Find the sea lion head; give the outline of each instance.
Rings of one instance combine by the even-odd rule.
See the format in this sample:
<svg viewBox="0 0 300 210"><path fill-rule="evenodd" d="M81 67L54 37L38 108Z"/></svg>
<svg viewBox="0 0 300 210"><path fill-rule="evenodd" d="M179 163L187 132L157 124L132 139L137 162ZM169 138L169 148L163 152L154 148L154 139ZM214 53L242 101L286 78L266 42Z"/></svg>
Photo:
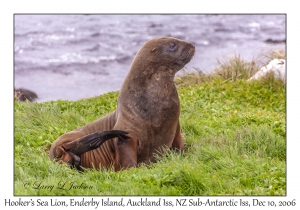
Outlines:
<svg viewBox="0 0 300 210"><path fill-rule="evenodd" d="M175 75L175 73L183 68L192 58L195 52L195 47L191 43L178 39L171 37L164 37L160 38L153 39L145 43L143 47L139 50L133 62L132 67L139 66L139 70L142 70L144 74L151 74L158 70L162 71L166 70Z"/></svg>

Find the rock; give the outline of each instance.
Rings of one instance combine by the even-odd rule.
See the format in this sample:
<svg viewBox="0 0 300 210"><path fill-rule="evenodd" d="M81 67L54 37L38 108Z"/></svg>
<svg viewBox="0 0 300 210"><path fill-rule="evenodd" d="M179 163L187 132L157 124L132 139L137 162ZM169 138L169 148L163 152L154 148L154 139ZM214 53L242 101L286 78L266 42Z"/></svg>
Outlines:
<svg viewBox="0 0 300 210"><path fill-rule="evenodd" d="M256 74L255 74L249 79L247 81L255 80L260 78L268 74L269 73L273 72L275 78L279 78L285 81L285 74L286 76L285 70L286 72L285 66L285 62L287 62L283 59L275 59L271 61L270 62L267 66L262 67Z"/></svg>
<svg viewBox="0 0 300 210"><path fill-rule="evenodd" d="M268 39L264 41L267 43L271 43L275 44L280 43L286 43L286 39Z"/></svg>
<svg viewBox="0 0 300 210"><path fill-rule="evenodd" d="M14 100L19 101L25 101L27 100L31 102L35 100L35 99L38 98L37 94L35 92L22 88L18 88L20 89L14 89Z"/></svg>

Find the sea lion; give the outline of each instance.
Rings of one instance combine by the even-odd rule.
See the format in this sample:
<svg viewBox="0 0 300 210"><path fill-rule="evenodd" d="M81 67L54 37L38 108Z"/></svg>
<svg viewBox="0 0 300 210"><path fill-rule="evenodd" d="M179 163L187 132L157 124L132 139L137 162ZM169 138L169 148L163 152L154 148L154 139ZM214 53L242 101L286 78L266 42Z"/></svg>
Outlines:
<svg viewBox="0 0 300 210"><path fill-rule="evenodd" d="M130 70L123 83L120 92L117 104L117 109L113 112L91 123L61 136L52 144L49 155L51 160L55 159L65 162L78 169L82 167L98 169L102 167L108 168L112 167L116 171L136 166L141 163L146 163L150 161L155 161L154 152L162 152L163 147L176 149L180 151L184 151L184 144L181 134L179 121L180 109L179 97L173 80L176 72L182 69L192 58L195 52L195 48L191 43L170 37L163 37L150 40L143 45L136 55L131 66Z"/></svg>

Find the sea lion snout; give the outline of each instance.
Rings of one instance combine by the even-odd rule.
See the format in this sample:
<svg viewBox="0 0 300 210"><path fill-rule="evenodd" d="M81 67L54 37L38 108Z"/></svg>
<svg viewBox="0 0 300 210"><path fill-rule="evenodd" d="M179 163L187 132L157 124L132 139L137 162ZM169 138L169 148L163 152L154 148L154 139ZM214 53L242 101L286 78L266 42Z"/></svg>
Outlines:
<svg viewBox="0 0 300 210"><path fill-rule="evenodd" d="M182 41L180 42L181 48L178 53L174 59L173 65L174 63L177 67L177 71L181 70L186 64L190 62L194 55L196 50L194 45L190 43L185 41Z"/></svg>
<svg viewBox="0 0 300 210"><path fill-rule="evenodd" d="M194 45L190 43L189 43L190 45L190 49L189 49L192 53L192 55L194 55L196 51L196 49Z"/></svg>
<svg viewBox="0 0 300 210"><path fill-rule="evenodd" d="M187 50L187 55L185 56L187 56L189 60L188 59L187 64L193 57L195 55L196 49L194 45L190 43L189 42L186 48Z"/></svg>

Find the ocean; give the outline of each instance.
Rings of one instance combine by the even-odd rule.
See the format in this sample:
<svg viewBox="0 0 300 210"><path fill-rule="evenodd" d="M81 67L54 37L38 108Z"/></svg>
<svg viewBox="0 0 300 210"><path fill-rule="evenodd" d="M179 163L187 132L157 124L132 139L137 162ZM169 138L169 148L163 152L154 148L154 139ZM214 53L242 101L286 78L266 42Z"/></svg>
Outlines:
<svg viewBox="0 0 300 210"><path fill-rule="evenodd" d="M201 71L205 73L211 72L217 65L217 60L236 54L242 58L249 61L263 51L270 49L284 49L286 38L286 16L282 14L236 14L232 15L202 14L177 14L153 15L149 14L129 15L112 14L108 15L101 14L79 15L48 14L44 15L14 14L14 87L19 88L24 88L34 91L38 96L38 102L62 99L72 101L95 96L108 92L119 90L125 77L129 70L132 61L136 53L145 42L153 38L170 36L188 41L194 44L197 52L191 62L186 65L185 69Z"/></svg>

